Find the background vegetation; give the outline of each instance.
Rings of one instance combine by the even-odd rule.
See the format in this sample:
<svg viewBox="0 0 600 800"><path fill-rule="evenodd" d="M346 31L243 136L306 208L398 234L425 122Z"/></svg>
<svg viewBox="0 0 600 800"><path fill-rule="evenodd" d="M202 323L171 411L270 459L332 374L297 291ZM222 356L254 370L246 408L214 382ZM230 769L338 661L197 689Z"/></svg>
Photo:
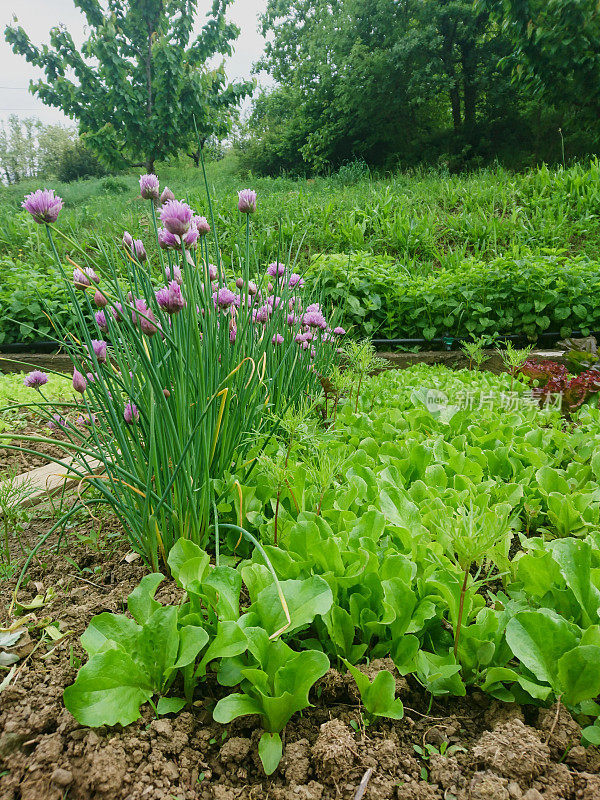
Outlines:
<svg viewBox="0 0 600 800"><path fill-rule="evenodd" d="M326 171L358 158L373 166L390 168L420 163L445 165L453 171L476 167L497 159L508 166L521 168L541 161L555 162L597 151L599 135L600 22L594 0L403 0L270 0L261 23L269 38L264 58L257 66L277 80L277 88L259 97L239 145L247 166L272 175L284 170L302 174Z"/></svg>
<svg viewBox="0 0 600 800"><path fill-rule="evenodd" d="M600 243L600 167L597 162L553 170L544 167L519 175L498 167L459 177L438 171L416 170L373 179L368 172L344 168L332 176L302 181L290 177L260 178L242 173L232 155L207 165L223 252L228 262L244 231L232 213L240 186L247 182L259 192L254 258L261 268L277 258L280 241L289 246L299 269L324 278L332 302L343 306L346 319L360 333L383 338L434 337L446 334L523 332L531 337L546 330L595 328L594 296L582 282L594 279ZM0 303L0 343L44 337L51 329L44 312L67 315L68 309L53 271L51 253L40 229L19 206L24 194L40 185L35 179L0 189ZM152 248L151 219L138 194L136 174L66 183L51 182L66 202L60 221L63 229L75 233L84 247L94 249L99 241L117 248L123 229L144 240L157 278L158 255ZM198 169L160 167L161 182L187 198L200 214L207 211ZM550 293L543 302L539 296L540 281Z"/></svg>

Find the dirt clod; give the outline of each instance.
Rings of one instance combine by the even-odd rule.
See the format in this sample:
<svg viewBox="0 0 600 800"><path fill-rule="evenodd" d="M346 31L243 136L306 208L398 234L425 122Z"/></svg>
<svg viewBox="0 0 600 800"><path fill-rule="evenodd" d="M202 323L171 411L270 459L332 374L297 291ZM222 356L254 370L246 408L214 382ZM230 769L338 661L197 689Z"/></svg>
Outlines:
<svg viewBox="0 0 600 800"><path fill-rule="evenodd" d="M560 757L568 749L579 745L581 738L581 728L562 704L559 708L557 717L557 704L548 709L542 709L539 714L537 727L543 740L547 742L552 755Z"/></svg>
<svg viewBox="0 0 600 800"><path fill-rule="evenodd" d="M574 783L573 778L567 766L563 764L551 764L547 770L534 784L533 788L538 790L543 796L544 800L566 800L572 796L574 791Z"/></svg>
<svg viewBox="0 0 600 800"><path fill-rule="evenodd" d="M454 757L448 757L436 754L433 754L430 759L430 779L431 783L437 784L444 789L449 790L454 787L458 787L462 782L462 771L460 766Z"/></svg>
<svg viewBox="0 0 600 800"><path fill-rule="evenodd" d="M73 781L73 775L71 771L64 769L60 768L56 768L53 772L51 776L51 781L59 786L65 787L70 785Z"/></svg>
<svg viewBox="0 0 600 800"><path fill-rule="evenodd" d="M312 754L318 776L326 782L340 782L354 763L356 755L354 738L349 727L341 719L335 719L321 725L319 735L312 749Z"/></svg>
<svg viewBox="0 0 600 800"><path fill-rule="evenodd" d="M248 756L251 748L251 740L247 738L237 737L233 737L230 739L226 740L220 751L220 758L225 763L231 762L240 763Z"/></svg>
<svg viewBox="0 0 600 800"><path fill-rule="evenodd" d="M528 782L542 773L550 760L550 751L548 746L541 741L537 731L527 726L517 718L499 725L490 731L484 733L473 749L473 755L477 761L505 777Z"/></svg>
<svg viewBox="0 0 600 800"><path fill-rule="evenodd" d="M310 770L310 757L311 753L309 739L301 739L286 746L284 756L282 763L282 770L287 780L293 784L304 784L308 781Z"/></svg>
<svg viewBox="0 0 600 800"><path fill-rule="evenodd" d="M482 771L474 774L470 784L467 796L469 800L510 800L507 780L490 771Z"/></svg>

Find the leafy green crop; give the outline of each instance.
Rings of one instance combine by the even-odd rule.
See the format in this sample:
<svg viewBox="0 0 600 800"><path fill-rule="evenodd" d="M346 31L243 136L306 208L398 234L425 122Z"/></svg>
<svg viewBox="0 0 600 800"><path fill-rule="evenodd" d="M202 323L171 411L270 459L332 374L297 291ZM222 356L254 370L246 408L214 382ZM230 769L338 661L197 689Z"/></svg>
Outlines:
<svg viewBox="0 0 600 800"><path fill-rule="evenodd" d="M273 475L261 460L219 512L233 514L261 540L264 552L244 550L237 566L212 565L208 554L184 539L175 544L168 559L171 573L185 593L177 606L163 607L153 597L162 576L148 575L128 600L129 616L104 614L94 619L81 640L90 658L64 696L68 708L86 725L135 720L142 702L152 701L158 713L170 713L201 695L208 671L215 671L219 686L236 690L217 699L213 717L224 724L244 715L258 715L264 730L258 750L267 775L275 770L282 755L281 733L291 716L310 704L309 691L330 664L353 675L369 722L380 716L399 720L404 712L389 670L369 679L357 666L376 658L390 657L401 675L411 675L429 694L464 696L472 686L506 702L548 704L559 698L584 726L584 741L591 744L599 739L600 649L600 537L597 514L600 503L600 413L594 407L579 410L575 426L567 426L557 410L541 410L530 400L528 386L507 376L420 366L364 380L357 407L355 396L340 400L335 430L318 439L305 420L290 447L285 481L269 486ZM312 448L326 446L342 465L324 492L318 475L305 468ZM259 442L255 450L275 453L282 441ZM276 491L279 495L278 546L273 543ZM278 577L275 583L265 556Z"/></svg>
<svg viewBox="0 0 600 800"><path fill-rule="evenodd" d="M248 640L248 664L225 662L218 679L227 686L241 683L242 693L233 693L220 700L215 707L213 717L218 722L227 723L238 717L255 714L259 715L264 729L259 745L259 752L266 774L271 774L279 763L282 753L282 743L279 735L293 714L309 706L308 692L312 686L329 669L329 660L325 654L316 650L306 650L296 653L281 640L271 640L263 628L246 628Z"/></svg>
<svg viewBox="0 0 600 800"><path fill-rule="evenodd" d="M459 265L427 275L403 275L399 281L399 267L387 258L362 254L345 255L339 254L318 256L310 270L321 281L325 295L342 308L345 321L355 335L388 339L423 338L428 340L449 335L460 338L522 334L532 339L546 331L560 332L561 336L569 336L573 330L580 330L585 335L600 329L600 311L589 299L599 288L598 262L580 257L570 257L560 250L540 252L521 252L518 256L504 255L489 261L466 257Z"/></svg>

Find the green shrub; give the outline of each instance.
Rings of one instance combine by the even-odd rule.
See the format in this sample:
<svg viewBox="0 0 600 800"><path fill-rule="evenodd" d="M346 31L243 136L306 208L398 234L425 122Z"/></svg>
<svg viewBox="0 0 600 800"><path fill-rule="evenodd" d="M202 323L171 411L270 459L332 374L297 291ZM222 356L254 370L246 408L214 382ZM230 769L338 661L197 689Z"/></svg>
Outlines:
<svg viewBox="0 0 600 800"><path fill-rule="evenodd" d="M106 171L102 164L96 158L81 142L77 141L69 144L63 150L57 165L57 177L59 181L65 182L69 182L85 178L95 177L105 175Z"/></svg>
<svg viewBox="0 0 600 800"><path fill-rule="evenodd" d="M600 329L600 308L594 299L600 286L600 264L585 257L570 258L558 250L518 257L505 256L486 263L474 258L464 260L458 268L440 270L427 276L411 275L391 258L364 255L322 255L314 260L309 273L319 278L328 299L341 308L346 322L356 335L378 338L418 338L431 339L448 335L456 337L479 336L485 334L522 334L532 340L545 331L555 331L566 337L576 329L585 335Z"/></svg>
<svg viewBox="0 0 600 800"><path fill-rule="evenodd" d="M120 178L109 176L102 180L101 184L103 192L115 194L122 194L129 191L129 187L126 181Z"/></svg>

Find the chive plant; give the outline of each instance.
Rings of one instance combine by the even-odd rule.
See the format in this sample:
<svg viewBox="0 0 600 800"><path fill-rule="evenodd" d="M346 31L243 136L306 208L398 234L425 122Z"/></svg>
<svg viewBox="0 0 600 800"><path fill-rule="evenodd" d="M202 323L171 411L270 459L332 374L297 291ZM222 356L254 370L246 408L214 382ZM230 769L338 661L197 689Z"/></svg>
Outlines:
<svg viewBox="0 0 600 800"><path fill-rule="evenodd" d="M71 471L79 477L82 486L91 485L122 521L132 546L154 570L166 568L168 553L181 537L206 547L216 519L219 496L234 486L231 476L255 438L273 435L285 413L316 394L335 360L339 338L318 304L305 298L302 277L291 270L290 257L259 271L251 246L252 217L258 205L254 191L240 191L238 209L244 240L234 260L237 275L225 269L209 197L210 224L187 204L163 193L162 205L157 176L145 175L140 179L141 196L148 200L160 258L152 264L143 243L124 233L122 248L109 247L98 238L95 248L83 247L56 224L63 202L48 190L34 192L22 204L45 229L72 307L72 321L67 327L55 322L57 337L74 362L73 386L81 400L59 406L45 399L39 374L28 383L38 394L37 408L51 426L63 432L62 448L72 457ZM62 237L71 253L72 281L55 245L55 237ZM55 440L42 436L22 436L22 448L34 452L36 443Z"/></svg>

